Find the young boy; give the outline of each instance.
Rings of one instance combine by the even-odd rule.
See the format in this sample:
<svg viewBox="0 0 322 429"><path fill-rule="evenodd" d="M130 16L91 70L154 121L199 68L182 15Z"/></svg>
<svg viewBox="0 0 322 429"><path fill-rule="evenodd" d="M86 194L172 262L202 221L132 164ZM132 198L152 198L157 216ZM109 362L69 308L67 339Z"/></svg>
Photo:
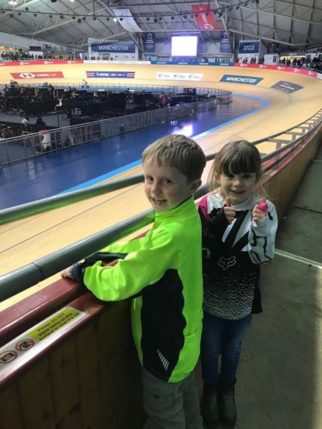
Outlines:
<svg viewBox="0 0 322 429"><path fill-rule="evenodd" d="M198 397L193 372L199 356L202 321L202 277L201 254L201 229L200 220L192 196L201 183L201 175L206 162L204 154L199 145L192 140L182 135L172 135L158 140L143 151L143 166L145 181L145 193L155 212L155 220L151 230L143 237L124 243L114 243L102 251L122 253L124 257L113 266L103 266L101 260L86 268L80 264L75 264L64 272L64 276L82 280L87 288L98 298L105 301L116 301L133 297L132 306L132 327L134 340L142 367L143 398L145 410L148 416L145 429L202 429L202 420L200 414Z"/></svg>

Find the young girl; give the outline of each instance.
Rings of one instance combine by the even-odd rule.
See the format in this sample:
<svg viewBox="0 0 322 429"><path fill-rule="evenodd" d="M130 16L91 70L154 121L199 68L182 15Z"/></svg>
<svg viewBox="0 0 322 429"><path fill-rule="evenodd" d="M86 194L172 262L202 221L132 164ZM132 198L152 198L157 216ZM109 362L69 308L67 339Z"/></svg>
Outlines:
<svg viewBox="0 0 322 429"><path fill-rule="evenodd" d="M220 420L230 427L234 427L237 415L234 394L234 388L241 349L241 342L251 321L251 314L262 312L258 285L260 264L273 259L275 238L277 227L277 216L274 204L260 197L261 159L258 149L248 141L236 141L225 145L216 156L210 174L210 184L214 191L203 198L199 204L199 208L203 229L204 309L204 321L201 354L202 372L204 387L201 409L204 420L208 423L215 424Z"/></svg>

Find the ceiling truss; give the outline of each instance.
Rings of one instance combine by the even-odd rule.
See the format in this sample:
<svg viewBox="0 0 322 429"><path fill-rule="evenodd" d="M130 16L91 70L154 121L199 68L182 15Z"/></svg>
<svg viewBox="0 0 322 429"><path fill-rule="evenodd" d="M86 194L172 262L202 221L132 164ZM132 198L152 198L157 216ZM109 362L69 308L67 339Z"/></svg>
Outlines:
<svg viewBox="0 0 322 429"><path fill-rule="evenodd" d="M322 0L213 0L209 1L147 0L73 0L65 0L53 2L49 0L17 0L17 5L8 6L8 0L0 0L0 27L2 32L55 43L65 46L81 49L86 47L88 38L111 40L133 40L142 49L142 33L126 32L119 21L114 22L114 8L125 8L130 10L138 26L145 32L155 32L158 43L167 42L171 34L182 32L199 32L191 6L195 4L207 4L214 13L222 31L228 34L231 41L235 46L240 38L262 39L263 41L276 43L288 49L300 49L322 47ZM206 42L218 41L221 33L214 31L201 33L201 38Z"/></svg>

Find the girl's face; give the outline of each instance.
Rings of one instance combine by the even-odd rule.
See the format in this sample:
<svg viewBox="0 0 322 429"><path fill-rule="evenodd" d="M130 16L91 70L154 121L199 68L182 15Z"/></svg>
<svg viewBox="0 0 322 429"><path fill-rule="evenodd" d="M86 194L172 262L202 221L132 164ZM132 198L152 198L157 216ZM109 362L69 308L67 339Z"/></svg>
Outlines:
<svg viewBox="0 0 322 429"><path fill-rule="evenodd" d="M238 204L243 202L247 200L250 196L254 194L256 190L257 178L256 173L252 173L226 174L222 172L221 174L216 177L216 181L220 184L220 190L222 195L225 199L229 198L232 204Z"/></svg>

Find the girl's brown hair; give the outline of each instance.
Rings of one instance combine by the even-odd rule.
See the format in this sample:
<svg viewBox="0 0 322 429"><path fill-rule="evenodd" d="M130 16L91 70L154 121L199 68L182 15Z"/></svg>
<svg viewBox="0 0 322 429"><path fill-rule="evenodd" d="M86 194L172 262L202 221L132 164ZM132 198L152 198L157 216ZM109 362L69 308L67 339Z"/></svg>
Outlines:
<svg viewBox="0 0 322 429"><path fill-rule="evenodd" d="M259 181L262 173L261 170L261 156L256 146L245 140L239 140L228 143L220 149L215 158L209 173L208 184L210 189L214 189L219 186L215 178L222 174L227 175L245 173L256 173L256 181Z"/></svg>

